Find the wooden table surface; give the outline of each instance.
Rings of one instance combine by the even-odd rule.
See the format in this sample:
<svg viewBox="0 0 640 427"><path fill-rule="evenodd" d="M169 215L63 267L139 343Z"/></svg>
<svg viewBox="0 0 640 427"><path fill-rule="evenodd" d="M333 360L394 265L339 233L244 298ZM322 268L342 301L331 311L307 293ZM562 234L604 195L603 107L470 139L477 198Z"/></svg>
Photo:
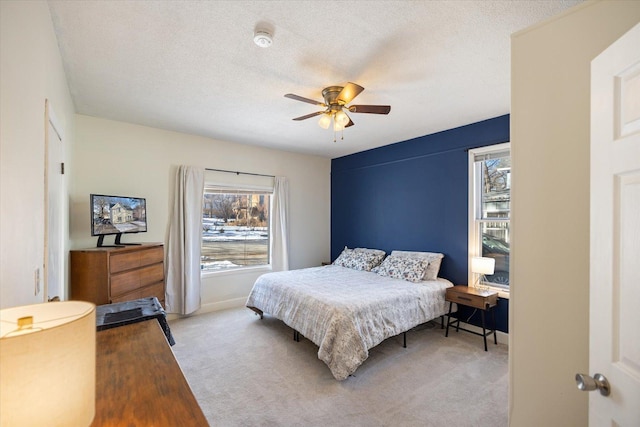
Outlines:
<svg viewBox="0 0 640 427"><path fill-rule="evenodd" d="M189 386L157 321L154 319L97 332L96 364L96 413L92 426L205 426L209 425Z"/></svg>

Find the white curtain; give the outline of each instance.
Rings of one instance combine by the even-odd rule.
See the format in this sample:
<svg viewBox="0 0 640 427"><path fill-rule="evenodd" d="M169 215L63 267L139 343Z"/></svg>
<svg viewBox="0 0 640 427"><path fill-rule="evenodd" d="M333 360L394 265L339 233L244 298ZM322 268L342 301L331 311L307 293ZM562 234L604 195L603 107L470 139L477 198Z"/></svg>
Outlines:
<svg viewBox="0 0 640 427"><path fill-rule="evenodd" d="M273 271L284 271L289 269L289 257L288 253L289 243L288 212L288 182L286 177L275 177L274 184L274 194L272 204L272 236L270 249L272 266Z"/></svg>
<svg viewBox="0 0 640 427"><path fill-rule="evenodd" d="M173 207L169 227L167 255L166 290L165 300L167 312L186 315L192 313L201 307L201 278L200 263L202 232L202 207L204 184L204 169L188 166L179 166L176 176L174 190Z"/></svg>

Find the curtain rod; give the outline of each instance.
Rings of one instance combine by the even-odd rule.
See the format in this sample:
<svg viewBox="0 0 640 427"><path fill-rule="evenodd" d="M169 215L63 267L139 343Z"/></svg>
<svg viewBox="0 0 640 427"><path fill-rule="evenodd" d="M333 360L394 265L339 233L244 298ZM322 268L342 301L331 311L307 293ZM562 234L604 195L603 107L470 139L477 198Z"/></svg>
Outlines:
<svg viewBox="0 0 640 427"><path fill-rule="evenodd" d="M210 168L205 168L205 170L210 171L223 172L228 173L232 173L237 175L241 174L254 176L258 176L275 178L275 176L273 175L262 174L245 172L227 170Z"/></svg>

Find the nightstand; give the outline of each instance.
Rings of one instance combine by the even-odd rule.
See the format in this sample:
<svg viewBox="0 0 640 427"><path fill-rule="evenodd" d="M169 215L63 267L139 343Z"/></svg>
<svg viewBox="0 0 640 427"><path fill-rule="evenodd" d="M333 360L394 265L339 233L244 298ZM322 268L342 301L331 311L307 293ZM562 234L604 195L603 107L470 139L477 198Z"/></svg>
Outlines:
<svg viewBox="0 0 640 427"><path fill-rule="evenodd" d="M484 342L484 348L487 352L487 336L493 334L494 338L494 342L497 346L497 337L495 327L495 316L493 308L497 305L498 292L494 291L475 288L462 285L458 285L446 289L445 301L449 301L449 308L446 332L445 336L448 337L449 325L456 324L456 333L460 330L483 336ZM451 313L453 303L475 308L480 310L482 323L483 334L460 327L461 319L451 320ZM488 332L485 327L485 312L490 312L492 317L492 328Z"/></svg>

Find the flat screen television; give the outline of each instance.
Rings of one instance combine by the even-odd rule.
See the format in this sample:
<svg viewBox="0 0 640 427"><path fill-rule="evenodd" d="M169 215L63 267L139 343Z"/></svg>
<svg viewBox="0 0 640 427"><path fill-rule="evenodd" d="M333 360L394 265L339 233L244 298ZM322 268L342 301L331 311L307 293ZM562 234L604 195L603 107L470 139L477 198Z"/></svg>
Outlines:
<svg viewBox="0 0 640 427"><path fill-rule="evenodd" d="M132 243L120 243L121 234L147 232L146 201L144 198L91 194L90 197L91 221L91 236L98 236L97 247L136 245ZM104 245L104 235L115 235L115 245Z"/></svg>

